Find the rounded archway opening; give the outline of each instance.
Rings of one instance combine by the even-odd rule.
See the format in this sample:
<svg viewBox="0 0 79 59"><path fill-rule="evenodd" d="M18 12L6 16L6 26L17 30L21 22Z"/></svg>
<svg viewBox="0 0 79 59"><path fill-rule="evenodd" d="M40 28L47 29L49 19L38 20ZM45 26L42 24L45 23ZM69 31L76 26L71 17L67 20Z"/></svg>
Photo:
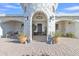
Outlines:
<svg viewBox="0 0 79 59"><path fill-rule="evenodd" d="M37 41L46 42L47 40L47 17L45 13L41 11L39 11L35 13L34 14L32 18L32 39Z"/></svg>
<svg viewBox="0 0 79 59"><path fill-rule="evenodd" d="M71 32L72 33L76 32L74 31L75 29L75 22L70 20L59 20L61 21L57 21L55 24L55 28L56 32L64 33L63 34L64 37L66 34Z"/></svg>
<svg viewBox="0 0 79 59"><path fill-rule="evenodd" d="M3 36L1 36L5 38L8 37L6 38L16 39L18 34L18 33L23 31L23 22L13 20L9 20L11 21L8 21L1 23L1 27L3 30Z"/></svg>

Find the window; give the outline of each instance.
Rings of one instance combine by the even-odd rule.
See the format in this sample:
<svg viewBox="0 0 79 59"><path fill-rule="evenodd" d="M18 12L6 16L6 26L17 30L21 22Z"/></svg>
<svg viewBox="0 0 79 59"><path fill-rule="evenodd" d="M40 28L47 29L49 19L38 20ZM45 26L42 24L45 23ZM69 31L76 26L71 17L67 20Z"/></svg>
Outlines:
<svg viewBox="0 0 79 59"><path fill-rule="evenodd" d="M56 30L58 30L59 25L57 23L56 26Z"/></svg>
<svg viewBox="0 0 79 59"><path fill-rule="evenodd" d="M36 16L36 19L42 19L44 18L40 15Z"/></svg>

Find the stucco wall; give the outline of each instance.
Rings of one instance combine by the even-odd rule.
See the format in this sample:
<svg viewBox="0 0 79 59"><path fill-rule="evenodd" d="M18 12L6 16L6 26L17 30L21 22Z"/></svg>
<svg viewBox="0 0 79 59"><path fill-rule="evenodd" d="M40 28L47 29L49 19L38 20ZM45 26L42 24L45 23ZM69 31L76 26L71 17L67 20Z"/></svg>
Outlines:
<svg viewBox="0 0 79 59"><path fill-rule="evenodd" d="M75 34L76 38L79 38L79 22L75 22Z"/></svg>
<svg viewBox="0 0 79 59"><path fill-rule="evenodd" d="M29 38L30 34L30 20L28 18L28 21L26 17L24 23L24 32Z"/></svg>
<svg viewBox="0 0 79 59"><path fill-rule="evenodd" d="M1 17L0 15L0 23L4 22L13 21L11 20L15 21L24 22L24 17L22 16L3 16Z"/></svg>
<svg viewBox="0 0 79 59"><path fill-rule="evenodd" d="M73 22L66 22L65 33L70 32L75 32L75 23Z"/></svg>

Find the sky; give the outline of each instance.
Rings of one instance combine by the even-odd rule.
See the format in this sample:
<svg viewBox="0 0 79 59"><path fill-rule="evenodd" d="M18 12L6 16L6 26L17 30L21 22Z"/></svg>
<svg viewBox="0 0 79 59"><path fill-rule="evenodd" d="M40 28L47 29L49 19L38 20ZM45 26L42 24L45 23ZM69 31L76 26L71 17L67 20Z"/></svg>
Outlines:
<svg viewBox="0 0 79 59"><path fill-rule="evenodd" d="M13 15L17 15L15 14L19 15L23 15L23 10L20 4L16 3L0 3L0 14L4 14Z"/></svg>
<svg viewBox="0 0 79 59"><path fill-rule="evenodd" d="M64 15L62 14L67 15L76 15L74 14L79 15L79 3L59 3L57 9L56 10L56 14L60 15ZM5 14L18 15L23 15L24 13L22 8L20 4L18 3L0 3L0 14Z"/></svg>
<svg viewBox="0 0 79 59"><path fill-rule="evenodd" d="M58 15L62 14L63 16L63 14L66 15L79 15L79 3L59 3L57 9L56 10L56 14L60 14Z"/></svg>

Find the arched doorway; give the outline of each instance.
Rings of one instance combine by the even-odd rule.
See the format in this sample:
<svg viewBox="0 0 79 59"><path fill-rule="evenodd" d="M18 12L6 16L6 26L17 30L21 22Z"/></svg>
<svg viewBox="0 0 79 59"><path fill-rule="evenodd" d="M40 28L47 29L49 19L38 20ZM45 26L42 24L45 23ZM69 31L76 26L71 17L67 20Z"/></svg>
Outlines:
<svg viewBox="0 0 79 59"><path fill-rule="evenodd" d="M47 17L45 13L41 11L39 11L35 13L34 14L32 18L32 39L37 41L46 42L47 40Z"/></svg>

